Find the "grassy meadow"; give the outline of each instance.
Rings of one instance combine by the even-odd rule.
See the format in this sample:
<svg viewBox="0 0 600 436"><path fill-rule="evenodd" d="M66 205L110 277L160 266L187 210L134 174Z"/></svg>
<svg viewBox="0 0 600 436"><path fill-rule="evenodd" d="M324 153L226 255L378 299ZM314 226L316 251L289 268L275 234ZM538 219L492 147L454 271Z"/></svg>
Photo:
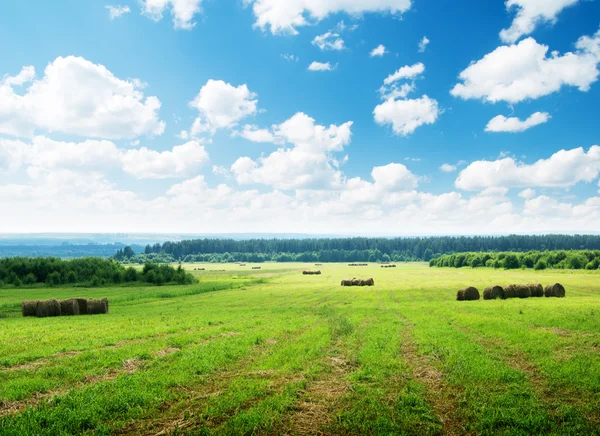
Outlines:
<svg viewBox="0 0 600 436"><path fill-rule="evenodd" d="M114 434L356 434L456 435L463 434L547 434L565 435L600 434L600 271L554 271L430 268L425 263L398 264L398 268L350 267L345 264L262 264L260 271L244 265L184 264L201 281L194 285L81 288L0 289L0 435ZM47 318L21 318L19 301L26 299L81 297L109 297L109 315ZM567 298L537 298L484 301L455 301L457 289L473 284L482 292L487 285L531 282L564 284ZM374 287L340 287L341 278L374 277ZM320 268L323 275L303 276L302 269Z"/></svg>

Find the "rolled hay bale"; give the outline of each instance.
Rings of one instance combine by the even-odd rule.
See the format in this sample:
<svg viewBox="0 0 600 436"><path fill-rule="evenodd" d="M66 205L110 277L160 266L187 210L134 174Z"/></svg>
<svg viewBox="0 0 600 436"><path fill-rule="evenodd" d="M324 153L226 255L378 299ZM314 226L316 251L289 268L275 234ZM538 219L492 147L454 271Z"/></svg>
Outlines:
<svg viewBox="0 0 600 436"><path fill-rule="evenodd" d="M473 287L468 287L464 289L464 300L472 301L473 300L479 300L480 298L480 294L477 288Z"/></svg>
<svg viewBox="0 0 600 436"><path fill-rule="evenodd" d="M546 286L544 294L547 297L558 297L560 298L565 297L565 289L561 284L557 283L554 284Z"/></svg>
<svg viewBox="0 0 600 436"><path fill-rule="evenodd" d="M302 272L303 275L307 275L312 274L310 272L305 270L305 271Z"/></svg>
<svg viewBox="0 0 600 436"><path fill-rule="evenodd" d="M36 316L36 309L38 301L39 300L25 300L27 301L22 301L22 315L23 317L32 316Z"/></svg>
<svg viewBox="0 0 600 436"><path fill-rule="evenodd" d="M494 299L503 298L504 294L504 290L505 289L500 286L496 285L494 286L490 286L485 289L483 294L484 300L489 300Z"/></svg>
<svg viewBox="0 0 600 436"><path fill-rule="evenodd" d="M108 297L104 297L101 299L104 304L105 304L105 309L106 307L105 313L108 313L109 311L109 302L107 298Z"/></svg>
<svg viewBox="0 0 600 436"><path fill-rule="evenodd" d="M352 281L352 286L360 286L360 284L361 280L357 278L353 278Z"/></svg>
<svg viewBox="0 0 600 436"><path fill-rule="evenodd" d="M465 297L464 299L465 290L463 289L462 289L457 292L457 301L464 301Z"/></svg>
<svg viewBox="0 0 600 436"><path fill-rule="evenodd" d="M504 292L503 297L505 299L513 298L517 298L518 294L517 289L517 285L511 284L504 288Z"/></svg>
<svg viewBox="0 0 600 436"><path fill-rule="evenodd" d="M374 280L373 278L369 278L365 280L364 279L365 286L374 286Z"/></svg>
<svg viewBox="0 0 600 436"><path fill-rule="evenodd" d="M91 299L87 299L87 313L91 315L96 314L103 314L107 313L107 307L104 301L101 299L89 298Z"/></svg>
<svg viewBox="0 0 600 436"><path fill-rule="evenodd" d="M341 286L353 286L353 281L351 280L349 280L345 279L347 280L342 280L341 282Z"/></svg>
<svg viewBox="0 0 600 436"><path fill-rule="evenodd" d="M87 299L85 298L75 298L79 308L79 313L80 315L84 315L88 313L87 310Z"/></svg>
<svg viewBox="0 0 600 436"><path fill-rule="evenodd" d="M79 306L76 299L74 298L70 298L72 299L59 300L59 302L61 310L61 315L64 316L80 315L79 309Z"/></svg>
<svg viewBox="0 0 600 436"><path fill-rule="evenodd" d="M53 317L61 315L61 307L59 303L56 299L51 299L47 300L41 300L37 302L36 309L36 317Z"/></svg>
<svg viewBox="0 0 600 436"><path fill-rule="evenodd" d="M363 279L359 279L358 287L359 286L365 286L365 280Z"/></svg>
<svg viewBox="0 0 600 436"><path fill-rule="evenodd" d="M531 297L543 297L544 295L544 290L541 284L527 284L530 289L531 293Z"/></svg>
<svg viewBox="0 0 600 436"><path fill-rule="evenodd" d="M527 285L519 284L517 285L516 286L517 294L518 298L527 298L531 297L531 290L529 286Z"/></svg>

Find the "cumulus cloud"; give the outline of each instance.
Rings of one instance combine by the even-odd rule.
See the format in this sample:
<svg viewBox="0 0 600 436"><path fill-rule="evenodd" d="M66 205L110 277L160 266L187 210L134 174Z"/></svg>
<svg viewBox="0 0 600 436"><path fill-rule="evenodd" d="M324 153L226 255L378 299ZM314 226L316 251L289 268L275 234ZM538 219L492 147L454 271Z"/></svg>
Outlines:
<svg viewBox="0 0 600 436"><path fill-rule="evenodd" d="M251 92L246 84L241 85L236 87L221 80L216 80L210 79L201 89L193 101L190 102L190 107L198 110L200 115L194 120L190 133L193 137L201 133L214 134L217 129L230 128L234 126L242 119L256 113L258 100L255 93Z"/></svg>
<svg viewBox="0 0 600 436"><path fill-rule="evenodd" d="M534 189L528 188L523 190L517 195L520 197L526 199L530 199L536 196L536 192Z"/></svg>
<svg viewBox="0 0 600 436"><path fill-rule="evenodd" d="M510 43L514 43L523 36L532 33L538 25L547 22L552 24L556 22L559 14L563 9L576 4L579 0L506 0L506 7L508 11L516 10L517 13L509 29L501 29L500 36L503 42Z"/></svg>
<svg viewBox="0 0 600 436"><path fill-rule="evenodd" d="M103 65L94 64L80 57L69 56L57 58L47 66L41 79L34 80L34 67L25 67L17 76L4 78L0 85L0 133L17 136L32 136L39 130L85 136L115 139L130 138L142 135L161 135L165 127L164 121L159 120L158 112L161 104L157 97L151 96L145 98L143 92L145 85L137 79L125 80L118 79ZM12 87L16 85L28 84L25 94L17 94Z"/></svg>
<svg viewBox="0 0 600 436"><path fill-rule="evenodd" d="M339 33L333 33L330 31L324 34L316 36L311 43L316 46L320 49L325 51L328 50L344 50L344 41L340 37Z"/></svg>
<svg viewBox="0 0 600 436"><path fill-rule="evenodd" d="M458 166L447 163L445 163L440 166L440 170L447 173L456 171Z"/></svg>
<svg viewBox="0 0 600 436"><path fill-rule="evenodd" d="M252 3L253 12L256 18L255 26L264 30L268 28L272 34L298 34L297 28L322 20L331 14L344 12L356 16L369 12L400 14L409 10L412 4L412 0L322 0L318 1L306 0L291 0L283 2L279 0L246 0L247 5Z"/></svg>
<svg viewBox="0 0 600 436"><path fill-rule="evenodd" d="M408 65L402 67L393 73L388 76L384 79L384 85L389 85L402 79L412 79L420 75L425 71L425 67L423 63L417 63L410 66Z"/></svg>
<svg viewBox="0 0 600 436"><path fill-rule="evenodd" d="M430 41L425 35L420 41L418 47L418 52L423 53L426 49L427 45L431 42Z"/></svg>
<svg viewBox="0 0 600 436"><path fill-rule="evenodd" d="M242 130L240 131L233 132L232 136L239 136L253 142L264 143L273 143L277 141L275 137L272 132L268 129L262 129L254 125L244 125Z"/></svg>
<svg viewBox="0 0 600 436"><path fill-rule="evenodd" d="M370 56L373 57L377 56L380 57L381 57L387 52L385 46L381 44L380 44L370 52Z"/></svg>
<svg viewBox="0 0 600 436"><path fill-rule="evenodd" d="M456 181L456 187L465 190L476 190L491 187L569 187L581 182L590 182L597 178L600 172L600 146L594 145L586 152L582 147L569 150L560 150L547 159L541 159L530 165L518 162L513 158L509 157L494 161L475 161L461 171Z"/></svg>
<svg viewBox="0 0 600 436"><path fill-rule="evenodd" d="M486 126L485 131L490 132L522 132L532 127L545 123L550 119L550 114L543 112L536 112L523 121L516 117L506 117L502 115L499 115L491 119Z"/></svg>
<svg viewBox="0 0 600 436"><path fill-rule="evenodd" d="M564 86L571 86L585 92L598 78L599 72L597 66L600 61L600 29L593 37L583 36L577 42L575 52L569 52L561 56L558 52L553 52L548 56L548 46L537 43L531 36L515 45L499 47L472 64L460 73L459 77L462 82L455 85L451 91L451 95L465 99L480 99L490 102L504 101L510 103L516 103L529 99L535 99L558 91Z"/></svg>
<svg viewBox="0 0 600 436"><path fill-rule="evenodd" d="M196 141L190 141L182 145L173 147L172 151L166 151L160 152L143 147L136 150L129 150L124 153L122 157L123 167L124 171L140 179L158 179L178 177L186 177L197 171L208 162L209 156L204 147Z"/></svg>
<svg viewBox="0 0 600 436"><path fill-rule="evenodd" d="M170 9L173 21L173 24L176 29L180 29L191 30L196 24L193 20L195 15L200 12L202 0L141 0L142 4L142 13L155 21L160 21L163 17L163 13L168 9Z"/></svg>
<svg viewBox="0 0 600 436"><path fill-rule="evenodd" d="M376 122L381 125L388 124L392 124L392 130L397 134L407 136L414 132L420 126L427 124L432 124L436 121L440 111L437 101L424 94L421 98L413 99L396 100L391 98L376 106L374 110L374 117Z"/></svg>
<svg viewBox="0 0 600 436"><path fill-rule="evenodd" d="M309 65L308 70L311 71L331 71L336 68L330 64L330 62L323 63L318 61L314 61Z"/></svg>
<svg viewBox="0 0 600 436"><path fill-rule="evenodd" d="M105 8L108 9L109 13L109 17L112 21L113 20L120 17L125 14L130 12L130 8L128 6L124 6L118 5L119 6L106 5Z"/></svg>
<svg viewBox="0 0 600 436"><path fill-rule="evenodd" d="M272 186L279 189L293 189L338 186L341 180L341 174L337 168L331 153L341 151L350 140L352 122L347 122L341 125L331 125L327 127L315 124L315 120L303 113L298 113L283 123L272 127L271 133L275 140L292 146L285 148L280 148L269 155L254 160L248 157L241 157L231 166L231 170L239 184L263 184Z"/></svg>

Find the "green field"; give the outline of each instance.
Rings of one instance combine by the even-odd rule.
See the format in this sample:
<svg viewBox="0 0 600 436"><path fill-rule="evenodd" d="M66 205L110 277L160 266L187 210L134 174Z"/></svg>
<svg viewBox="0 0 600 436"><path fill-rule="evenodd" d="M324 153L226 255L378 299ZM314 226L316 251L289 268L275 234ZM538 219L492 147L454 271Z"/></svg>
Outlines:
<svg viewBox="0 0 600 436"><path fill-rule="evenodd" d="M429 268L424 264L399 264L397 268L357 267L324 263L321 276L303 276L299 271L315 266L298 264L262 264L260 270L251 270L251 265L184 265L201 280L197 285L147 287L0 289L0 435L82 433L111 434L507 434L600 434L600 273L596 271L553 271ZM20 300L75 296L108 297L111 302L109 315L48 318L20 318ZM482 290L489 284L562 282L568 297L456 302L456 290L471 284ZM374 277L375 287L340 287L341 278Z"/></svg>

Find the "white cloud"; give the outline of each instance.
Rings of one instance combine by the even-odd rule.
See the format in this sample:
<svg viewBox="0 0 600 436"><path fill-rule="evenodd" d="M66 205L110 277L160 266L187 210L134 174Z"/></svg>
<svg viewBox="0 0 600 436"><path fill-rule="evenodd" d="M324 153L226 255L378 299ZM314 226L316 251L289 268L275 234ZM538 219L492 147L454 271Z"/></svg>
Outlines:
<svg viewBox="0 0 600 436"><path fill-rule="evenodd" d="M440 170L444 172L453 172L457 170L457 166L451 164L445 163L440 166Z"/></svg>
<svg viewBox="0 0 600 436"><path fill-rule="evenodd" d="M497 186L506 187L569 187L581 182L590 182L597 178L600 172L600 146L594 145L586 152L582 147L569 150L560 150L547 159L541 159L530 165L520 163L509 157L494 161L477 161L472 163L460 172L455 184L458 188L466 190L474 190Z"/></svg>
<svg viewBox="0 0 600 436"><path fill-rule="evenodd" d="M139 149L126 151L123 155L123 167L124 171L140 179L158 179L178 177L186 177L191 175L208 162L209 156L204 147L196 141L190 141L182 145L173 147L172 151L167 151L159 152L143 147Z"/></svg>
<svg viewBox="0 0 600 436"><path fill-rule="evenodd" d="M223 166L215 165L213 165L212 168L212 172L213 174L218 176L229 177L230 175L230 173L228 169Z"/></svg>
<svg viewBox="0 0 600 436"><path fill-rule="evenodd" d="M428 97L426 94L420 98L403 100L395 100L391 98L376 106L374 110L374 117L376 122L381 125L386 124L391 124L394 132L403 136L407 136L415 131L419 126L427 124L432 124L436 121L440 111L437 101Z"/></svg>
<svg viewBox="0 0 600 436"><path fill-rule="evenodd" d="M380 57L382 56L387 52L385 46L381 44L380 44L370 52L370 56L373 57L377 56Z"/></svg>
<svg viewBox="0 0 600 436"><path fill-rule="evenodd" d="M419 62L410 66L408 65L402 67L395 72L384 79L384 85L389 85L402 79L412 79L422 74L425 70L424 64Z"/></svg>
<svg viewBox="0 0 600 436"><path fill-rule="evenodd" d="M515 45L499 47L462 71L459 76L462 82L455 85L451 92L453 96L465 99L480 99L491 102L504 101L510 103L516 103L529 99L535 99L556 92L563 86L575 86L581 91L588 91L591 84L597 80L599 73L597 65L600 60L600 29L593 37L583 36L576 42L576 52L569 52L561 56L555 51L548 56L548 46L539 44L531 37L523 40Z"/></svg>
<svg viewBox="0 0 600 436"><path fill-rule="evenodd" d="M197 109L201 115L195 119L190 132L193 137L201 133L207 133L214 134L217 129L230 128L236 125L238 121L257 112L257 105L256 94L250 91L246 84L241 85L236 87L221 80L214 80L210 79L201 89L195 99L190 103L190 107Z"/></svg>
<svg viewBox="0 0 600 436"><path fill-rule="evenodd" d="M299 58L296 55L292 54L287 54L287 53L281 55L283 59L287 60L285 61L298 62Z"/></svg>
<svg viewBox="0 0 600 436"><path fill-rule="evenodd" d="M200 12L202 0L141 0L143 13L154 21L158 21L163 18L163 14L166 9L170 9L173 20L174 27L177 29L191 30L196 24L193 20L194 16Z"/></svg>
<svg viewBox="0 0 600 436"><path fill-rule="evenodd" d="M325 63L314 61L309 65L308 70L313 71L332 71L335 67L333 66L328 62Z"/></svg>
<svg viewBox="0 0 600 436"><path fill-rule="evenodd" d="M108 9L109 13L109 17L112 21L113 20L120 17L125 14L130 12L130 8L128 6L124 6L118 5L119 6L106 5L105 8Z"/></svg>
<svg viewBox="0 0 600 436"><path fill-rule="evenodd" d="M543 112L536 112L523 121L516 117L506 117L502 115L499 115L491 119L486 126L485 131L490 132L522 132L532 127L545 123L550 119L550 114Z"/></svg>
<svg viewBox="0 0 600 436"><path fill-rule="evenodd" d="M80 57L67 56L57 58L45 68L43 79L34 80L34 67L25 67L18 76L5 78L0 85L0 133L18 136L33 136L35 132L41 130L86 136L116 139L131 138L142 135L160 135L164 132L165 122L159 120L158 114L161 104L157 97L152 96L144 98L142 91L145 85L137 79L125 80L118 79L104 66L92 63ZM21 95L14 92L12 85L23 85L30 83L25 93Z"/></svg>
<svg viewBox="0 0 600 436"><path fill-rule="evenodd" d="M526 199L530 199L536 196L536 192L534 189L528 188L526 189L521 191L518 195L520 197Z"/></svg>
<svg viewBox="0 0 600 436"><path fill-rule="evenodd" d="M272 128L272 134L276 141L292 144L291 147L279 149L267 156L254 160L248 157L241 157L231 166L231 170L239 184L266 184L280 189L323 188L341 185L341 174L337 168L335 159L331 156L331 152L342 151L344 146L350 142L352 122L327 127L315 124L315 120L302 113L297 113L285 122Z"/></svg>
<svg viewBox="0 0 600 436"><path fill-rule="evenodd" d="M426 49L427 45L431 42L430 41L425 35L420 41L418 47L418 52L423 53Z"/></svg>
<svg viewBox="0 0 600 436"><path fill-rule="evenodd" d="M253 142L264 143L271 143L276 142L275 136L267 129L261 129L254 125L244 125L241 132L234 132L232 136L240 136L248 140Z"/></svg>
<svg viewBox="0 0 600 436"><path fill-rule="evenodd" d="M315 36L311 44L318 46L317 47L322 50L344 50L344 42L337 33L333 33L329 31L322 35Z"/></svg>
<svg viewBox="0 0 600 436"><path fill-rule="evenodd" d="M368 12L376 12L398 14L405 12L411 7L412 0L289 0L284 2L279 0L246 0L247 4L253 3L253 12L256 18L255 26L264 30L268 27L272 34L284 33L297 34L297 28L322 20L329 15L344 12L354 16L358 16Z"/></svg>
<svg viewBox="0 0 600 436"><path fill-rule="evenodd" d="M516 9L517 13L509 29L501 29L500 36L503 42L509 43L513 43L523 36L532 33L538 25L547 22L554 24L560 12L565 8L576 4L579 0L506 0L506 7L508 11Z"/></svg>

